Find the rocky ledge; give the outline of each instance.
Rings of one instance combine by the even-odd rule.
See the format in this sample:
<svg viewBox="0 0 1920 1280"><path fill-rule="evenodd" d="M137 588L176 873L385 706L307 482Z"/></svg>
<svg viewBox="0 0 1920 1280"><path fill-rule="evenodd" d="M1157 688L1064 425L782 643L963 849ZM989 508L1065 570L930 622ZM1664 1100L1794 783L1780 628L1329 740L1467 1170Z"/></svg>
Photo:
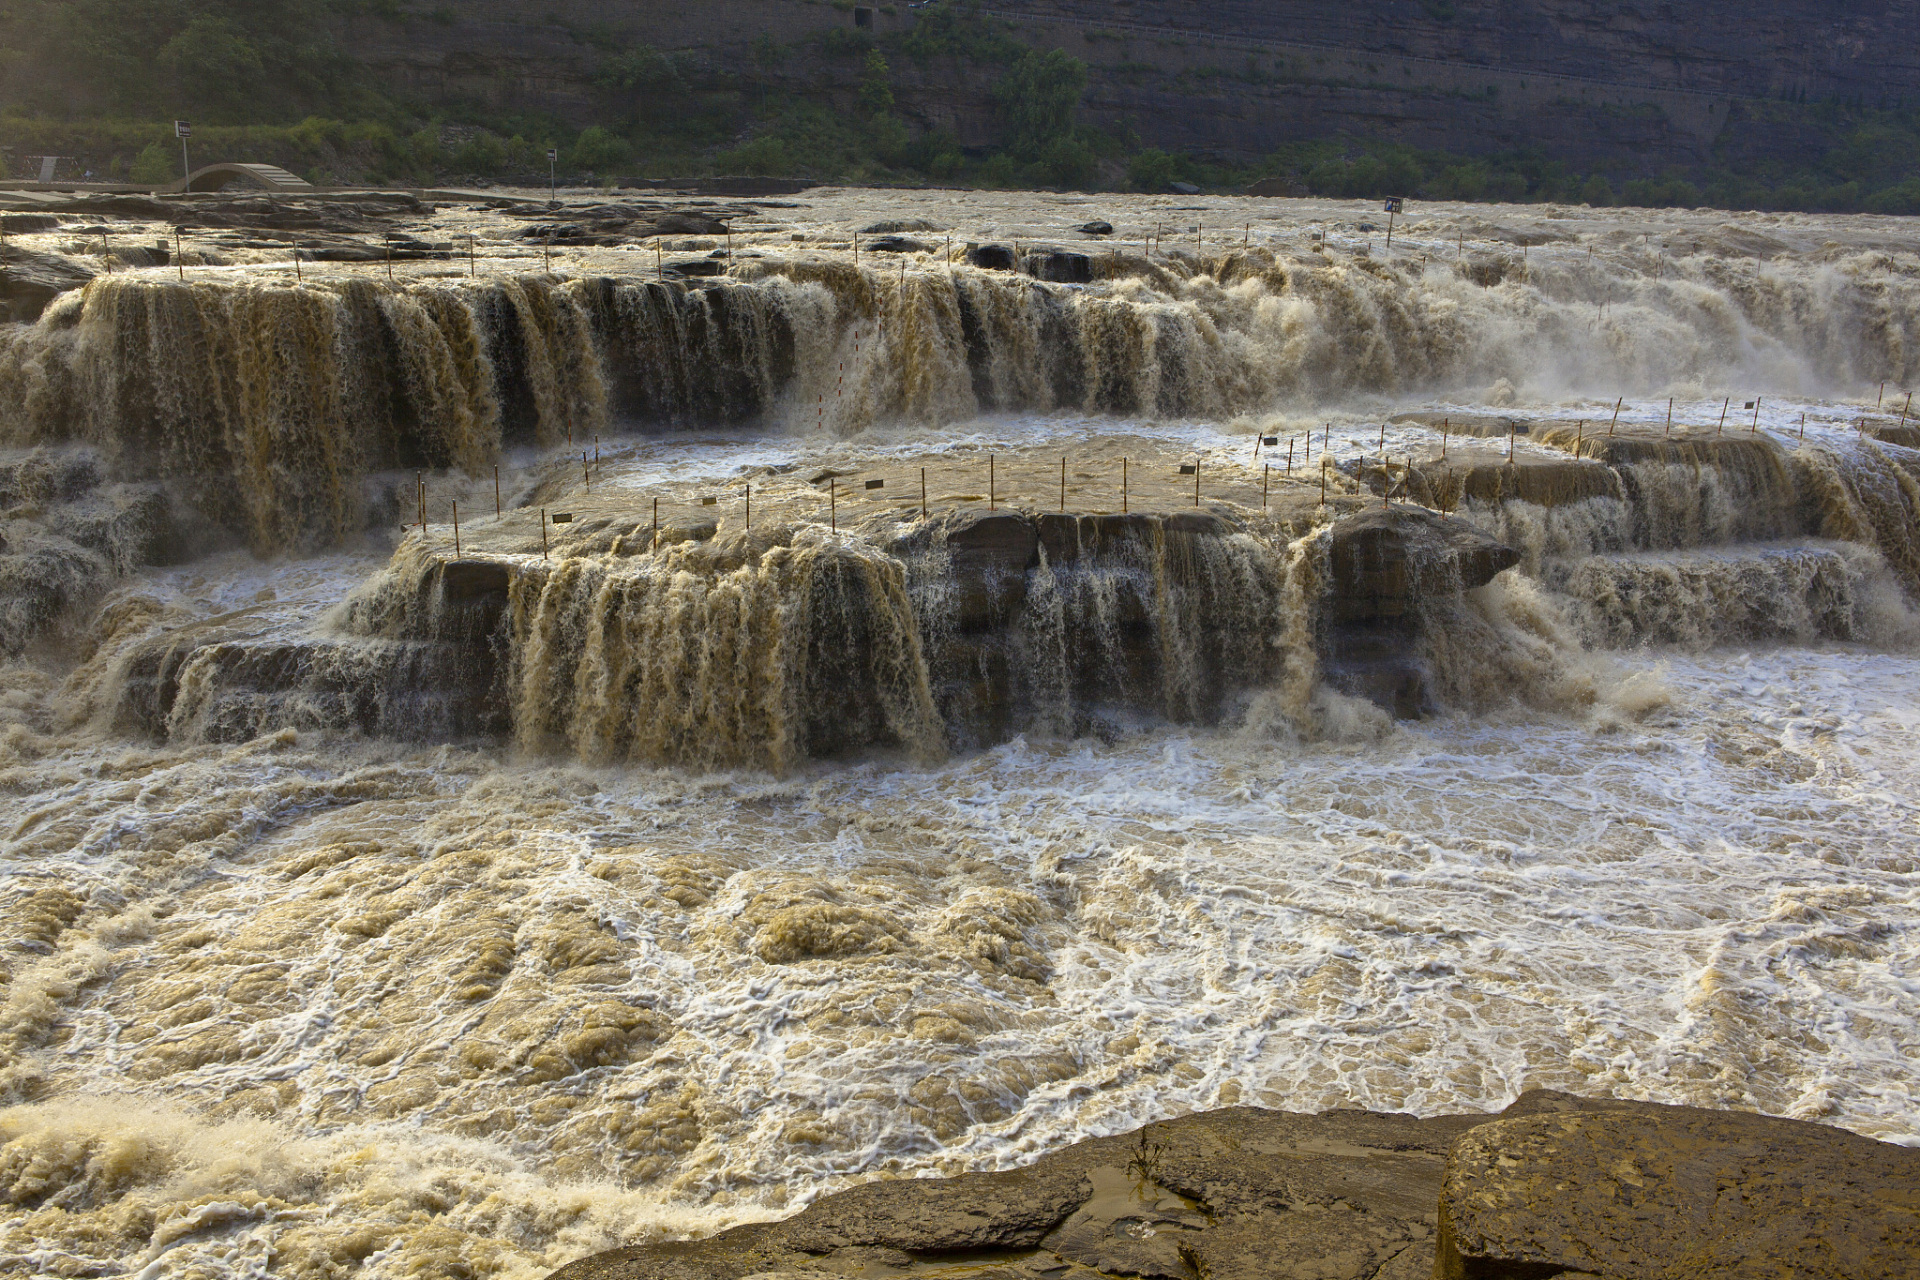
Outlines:
<svg viewBox="0 0 1920 1280"><path fill-rule="evenodd" d="M1417 1118L1345 1110L1310 1116L1237 1107L1154 1124L1132 1134L1083 1142L1017 1171L866 1184L822 1200L785 1222L742 1226L703 1241L635 1246L589 1257L557 1271L550 1280L726 1280L855 1276L875 1280L935 1272L993 1280L1093 1280L1099 1276L1197 1280L1420 1280L1653 1280L1715 1278L1898 1280L1920 1277L1920 1151L1813 1124L1732 1112L1588 1099L1535 1090L1500 1114Z"/></svg>

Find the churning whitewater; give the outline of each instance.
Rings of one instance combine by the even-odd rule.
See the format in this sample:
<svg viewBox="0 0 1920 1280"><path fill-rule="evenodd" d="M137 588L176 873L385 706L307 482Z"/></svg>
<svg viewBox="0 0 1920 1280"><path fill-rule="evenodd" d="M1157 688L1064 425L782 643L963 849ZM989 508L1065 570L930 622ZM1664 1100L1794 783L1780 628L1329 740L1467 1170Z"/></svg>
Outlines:
<svg viewBox="0 0 1920 1280"><path fill-rule="evenodd" d="M1014 1166L1079 1139L1210 1106L1493 1111L1529 1087L1764 1111L1919 1144L1920 436L1905 408L1920 332L1920 254L1895 219L1432 206L1388 249L1352 206L1283 201L820 191L650 251L529 248L496 200L436 214L483 245L463 262L319 268L189 246L179 269L127 264L0 333L0 725L0 1272L57 1275L533 1277L593 1250L782 1215L850 1181ZM1097 211L1117 233L1091 246L1061 229Z"/></svg>

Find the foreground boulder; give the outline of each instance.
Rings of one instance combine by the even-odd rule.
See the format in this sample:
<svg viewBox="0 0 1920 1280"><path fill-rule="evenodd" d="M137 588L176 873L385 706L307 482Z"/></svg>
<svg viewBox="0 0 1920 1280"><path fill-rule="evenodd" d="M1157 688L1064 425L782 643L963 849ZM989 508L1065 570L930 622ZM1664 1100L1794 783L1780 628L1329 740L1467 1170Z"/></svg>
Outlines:
<svg viewBox="0 0 1920 1280"><path fill-rule="evenodd" d="M1876 1277L1884 1280L1920 1276L1920 1151L1882 1143L1841 1130L1744 1113L1633 1104L1582 1104L1579 1108L1496 1121L1473 1130L1453 1148L1442 1193L1438 1276L1445 1280L1499 1277L1593 1275L1630 1280L1676 1277Z"/></svg>
<svg viewBox="0 0 1920 1280"><path fill-rule="evenodd" d="M752 1275L906 1277L919 1261L965 1251L981 1277L1086 1280L1098 1275L1220 1280L1293 1275L1329 1280L1424 1280L1433 1267L1437 1196L1449 1145L1485 1116L1430 1119L1350 1111L1310 1116L1234 1107L1152 1125L1132 1135L1085 1141L1020 1170L938 1179L873 1182L824 1199L784 1222L738 1227L704 1241L620 1249L579 1261L555 1273L554 1280L731 1280Z"/></svg>
<svg viewBox="0 0 1920 1280"><path fill-rule="evenodd" d="M1431 1118L1339 1111L1310 1116L1237 1107L1158 1123L1122 1137L1089 1140L1011 1172L869 1183L821 1200L787 1221L738 1227L706 1240L623 1248L576 1261L551 1280L728 1280L846 1276L905 1280L932 1262L946 1275L1018 1280L1137 1276L1171 1280L1424 1280L1431 1276L1512 1280L1738 1277L1904 1280L1920 1275L1920 1153L1824 1126L1654 1104L1595 1101L1535 1090L1500 1114Z"/></svg>

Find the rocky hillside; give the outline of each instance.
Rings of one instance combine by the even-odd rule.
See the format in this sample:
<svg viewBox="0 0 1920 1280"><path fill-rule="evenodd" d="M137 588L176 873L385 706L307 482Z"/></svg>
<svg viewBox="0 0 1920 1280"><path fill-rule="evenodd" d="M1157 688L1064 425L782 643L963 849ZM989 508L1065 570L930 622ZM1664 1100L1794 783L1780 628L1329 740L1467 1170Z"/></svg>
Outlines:
<svg viewBox="0 0 1920 1280"><path fill-rule="evenodd" d="M1587 0L1222 0L944 0L866 5L850 0L741 0L698 6L655 0L464 0L434 5L388 0L14 0L0 11L0 107L19 117L0 127L17 175L33 153L59 151L102 176L169 176L179 153L163 123L185 113L205 126L281 124L283 133L201 137L329 182L545 178L547 147L558 145L562 180L719 172L849 180L1164 190L1170 181L1219 188L1272 178L1277 193L1377 194L1920 213L1920 0L1876 0L1594 4ZM78 116L97 122L78 132L53 127ZM101 117L141 123L106 134Z"/></svg>
<svg viewBox="0 0 1920 1280"><path fill-rule="evenodd" d="M1063 49L1089 66L1089 118L1166 151L1201 149L1250 160L1291 141L1346 133L1468 155L1535 146L1573 164L1614 163L1648 172L1707 164L1718 142L1791 160L1821 140L1781 104L1854 104L1890 108L1920 100L1920 62L1909 39L1920 26L1920 5L1910 0L1772 0L1759 6L1716 0L1695 4L1595 4L1585 0L1290 0L1119 0L996 0L929 29L930 5L857 6L838 0L742 0L702 7L648 0L603 5L586 0L474 0L459 7L397 17L366 13L343 24L342 42L391 83L444 102L465 99L553 111L588 122L636 46L696 52L701 62L741 70L773 86L836 93L851 107L859 85L846 57L870 42L893 54L894 92L903 110L977 148L996 141L995 78L973 66L1001 32L1035 49Z"/></svg>

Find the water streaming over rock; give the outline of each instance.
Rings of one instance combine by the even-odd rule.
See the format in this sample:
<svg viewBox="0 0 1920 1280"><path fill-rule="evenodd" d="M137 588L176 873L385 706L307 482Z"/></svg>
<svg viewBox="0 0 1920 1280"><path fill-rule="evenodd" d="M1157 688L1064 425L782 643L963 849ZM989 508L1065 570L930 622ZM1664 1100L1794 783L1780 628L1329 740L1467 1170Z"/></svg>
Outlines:
<svg viewBox="0 0 1920 1280"><path fill-rule="evenodd" d="M512 699L517 739L528 750L564 749L586 761L667 761L716 767L745 764L785 771L801 760L877 745L898 747L923 760L941 753L942 739L900 564L855 540L810 531L763 538L679 543L643 558L571 558L551 567L526 565L512 585Z"/></svg>
<svg viewBox="0 0 1920 1280"><path fill-rule="evenodd" d="M1092 286L1052 284L1015 273L914 264L898 273L824 260L742 260L729 278L691 282L523 276L407 283L327 278L294 287L250 280L184 283L134 274L100 278L0 341L0 439L19 444L83 438L101 449L119 477L181 480L198 509L264 551L326 545L365 521L368 474L396 466L484 470L505 445L583 440L615 420L649 428L771 421L844 433L887 421L951 422L983 411L1077 409L1126 415L1223 417L1289 402L1482 386L1503 378L1545 387L1651 388L1749 363L1786 389L1904 374L1920 343L1909 330L1916 308L1870 254L1817 267L1700 259L1657 282L1616 265L1537 264L1489 282L1449 265L1250 250L1215 258L1092 256ZM1625 293L1630 314L1602 324L1581 317L1595 296Z"/></svg>

